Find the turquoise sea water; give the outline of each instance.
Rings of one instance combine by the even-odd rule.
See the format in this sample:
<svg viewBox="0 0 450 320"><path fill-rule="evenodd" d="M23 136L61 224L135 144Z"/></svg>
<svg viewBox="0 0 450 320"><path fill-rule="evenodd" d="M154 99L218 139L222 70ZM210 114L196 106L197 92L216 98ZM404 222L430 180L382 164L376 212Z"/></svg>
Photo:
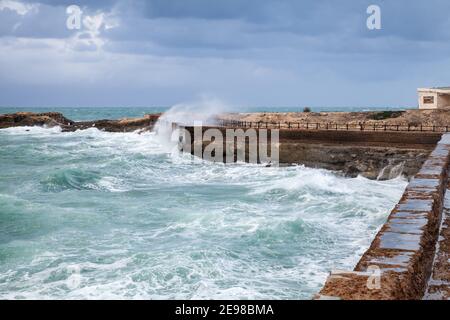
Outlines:
<svg viewBox="0 0 450 320"><path fill-rule="evenodd" d="M63 134L59 128L22 128L0 129L0 298L15 299L43 298L48 299L124 299L202 298L213 299L308 299L319 290L329 271L333 269L352 269L401 195L406 184L405 180L371 181L361 177L349 179L324 170L310 169L301 166L281 168L244 164L226 165L201 161L179 153L166 144L154 133L107 133L93 129ZM66 115L74 119L107 118L112 111L119 117L142 111L122 110L81 110Z"/></svg>

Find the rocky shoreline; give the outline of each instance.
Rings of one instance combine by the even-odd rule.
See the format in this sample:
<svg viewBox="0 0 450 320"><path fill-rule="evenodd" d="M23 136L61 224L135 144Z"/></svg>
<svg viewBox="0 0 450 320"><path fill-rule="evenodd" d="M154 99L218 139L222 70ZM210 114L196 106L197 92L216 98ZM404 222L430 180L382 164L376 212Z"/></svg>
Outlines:
<svg viewBox="0 0 450 320"><path fill-rule="evenodd" d="M0 115L0 129L11 127L30 126L39 126L54 127L58 126L62 128L62 131L67 132L92 128L96 128L103 131L112 132L132 132L138 130L151 130L161 114L150 114L141 118L137 118L113 120L103 119L104 120L82 121L76 122L65 117L62 113L56 112L37 113L27 112L19 112L17 113Z"/></svg>
<svg viewBox="0 0 450 320"><path fill-rule="evenodd" d="M280 129L280 163L284 165L300 164L308 167L319 168L340 172L346 176L353 177L361 175L367 178L385 180L401 175L409 179L416 174L440 137L441 133L409 132L358 132L310 130L286 130ZM32 126L61 127L63 132L70 132L92 128L110 132L131 132L138 131L142 132L152 130L161 114L150 114L140 118L121 119L115 120L74 121L65 117L62 113L54 112L40 113L21 112L17 113L0 115L0 129L9 127ZM322 120L346 117L360 118L361 116L368 117L374 117L373 113L350 113L337 113L328 117L318 114L314 115ZM280 120L285 120L280 113L274 115ZM228 115L222 114L218 119L224 119ZM252 117L262 117L262 114L253 114ZM389 115L397 117L398 113ZM236 113L233 117L239 117Z"/></svg>
<svg viewBox="0 0 450 320"><path fill-rule="evenodd" d="M448 126L450 123L450 110L406 110L402 111L378 111L356 112L290 112L286 113L278 112L230 113L222 113L214 117L220 121L242 121L268 123L278 124L279 123L316 123L345 124L384 125L403 124L414 126L422 125L425 126ZM128 132L147 128L157 121L161 114L148 114L140 118L135 118L112 120L107 119L88 121L81 121L77 122L67 118L62 113L56 112L35 113L31 112L19 112L10 114L0 114L0 129L9 127L20 126L45 126L50 127L59 126L65 131L75 131L95 127L101 130L113 132Z"/></svg>

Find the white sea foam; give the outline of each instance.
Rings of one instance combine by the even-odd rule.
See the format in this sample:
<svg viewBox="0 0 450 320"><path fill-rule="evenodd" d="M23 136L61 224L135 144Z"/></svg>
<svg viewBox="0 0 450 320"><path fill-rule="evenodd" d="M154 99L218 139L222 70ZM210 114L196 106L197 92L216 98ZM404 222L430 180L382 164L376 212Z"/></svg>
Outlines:
<svg viewBox="0 0 450 320"><path fill-rule="evenodd" d="M124 299L202 298L217 299L287 299L310 298L320 287L330 269L351 269L400 197L406 182L400 178L388 181L372 181L361 177L349 179L324 170L311 169L300 166L279 168L250 164L232 164L212 163L198 159L192 163L190 155L168 152L156 133L110 133L92 129L74 132L61 132L56 128L47 129L31 127L0 130L2 168L0 180L0 222L3 240L0 247L6 258L0 267L0 297L8 299L24 298L29 299ZM49 188L48 183L59 184L59 188Z"/></svg>
<svg viewBox="0 0 450 320"><path fill-rule="evenodd" d="M53 127L39 126L23 126L19 127L12 127L1 129L0 128L0 132L12 135L41 135L46 136L59 133L62 131L61 127L57 126Z"/></svg>

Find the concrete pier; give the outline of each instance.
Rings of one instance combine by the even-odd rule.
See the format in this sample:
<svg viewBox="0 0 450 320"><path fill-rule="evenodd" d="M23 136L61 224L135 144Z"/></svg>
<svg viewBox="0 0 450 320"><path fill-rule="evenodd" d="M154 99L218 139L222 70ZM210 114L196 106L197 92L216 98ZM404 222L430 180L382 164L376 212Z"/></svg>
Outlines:
<svg viewBox="0 0 450 320"><path fill-rule="evenodd" d="M326 169L340 172L349 177L355 177L359 175L372 179L378 179L382 180L391 178L399 173L408 178L412 177L418 172L422 165L441 137L441 133L425 132L398 132L382 131L370 132L315 130L279 129L279 160L281 165L300 164L310 167ZM203 131L212 128L221 130L224 136L227 128L203 126ZM190 126L182 127L190 132L193 145L194 127ZM267 129L252 128L257 132ZM203 141L204 147L208 145L209 141Z"/></svg>
<svg viewBox="0 0 450 320"><path fill-rule="evenodd" d="M442 138L414 178L407 187L400 201L395 207L368 249L352 271L332 271L325 284L315 299L448 299L450 295L450 266L449 262L450 254L450 198L448 173L450 160L450 134L444 134Z"/></svg>

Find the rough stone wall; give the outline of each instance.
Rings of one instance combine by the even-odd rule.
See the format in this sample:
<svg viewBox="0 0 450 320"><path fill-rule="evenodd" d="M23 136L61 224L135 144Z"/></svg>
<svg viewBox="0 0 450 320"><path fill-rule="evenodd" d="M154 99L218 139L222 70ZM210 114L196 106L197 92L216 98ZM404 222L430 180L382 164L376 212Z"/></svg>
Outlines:
<svg viewBox="0 0 450 320"><path fill-rule="evenodd" d="M42 126L44 125L51 126L63 125L61 126L70 125L74 122L73 121L64 117L61 113L55 112L39 113L23 112L19 112L14 114L8 114L0 115L0 128L4 128L22 126Z"/></svg>
<svg viewBox="0 0 450 320"><path fill-rule="evenodd" d="M370 146L311 143L299 143L286 141L281 143L280 150L280 160L282 163L297 164L302 164L308 167L316 168L320 168L342 172L345 176L354 177L361 175L367 178L384 180L397 177L400 173L409 178L418 172L422 164L428 156L430 151L425 148L398 148L386 146Z"/></svg>
<svg viewBox="0 0 450 320"><path fill-rule="evenodd" d="M431 150L434 147L441 137L441 133L424 132L370 131L320 130L301 130L291 129L289 130L280 130L280 141L292 141L323 142L337 144L368 145L379 146L384 145L396 147L410 148L410 146L417 147L425 145L431 146Z"/></svg>

